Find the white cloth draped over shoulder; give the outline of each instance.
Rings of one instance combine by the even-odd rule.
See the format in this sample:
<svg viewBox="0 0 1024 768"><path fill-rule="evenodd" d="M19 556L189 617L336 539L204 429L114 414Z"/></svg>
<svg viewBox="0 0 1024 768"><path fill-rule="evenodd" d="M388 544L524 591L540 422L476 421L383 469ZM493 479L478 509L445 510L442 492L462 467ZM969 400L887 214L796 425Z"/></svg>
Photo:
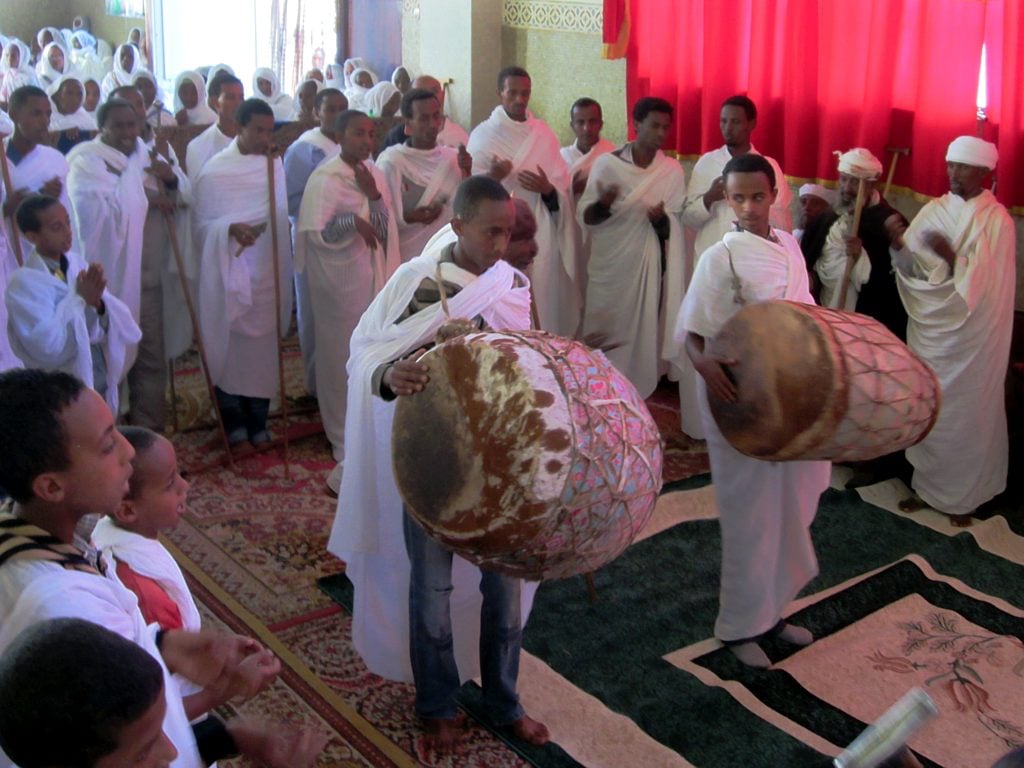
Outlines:
<svg viewBox="0 0 1024 768"><path fill-rule="evenodd" d="M117 526L110 517L102 517L94 529L91 537L95 547L116 560L125 563L137 574L156 581L178 607L181 614L184 630L192 632L201 630L201 617L180 568L168 551L158 540L148 538Z"/></svg>
<svg viewBox="0 0 1024 768"><path fill-rule="evenodd" d="M98 129L94 116L87 112L82 105L73 113L65 115L58 110L55 103L52 113L49 127L49 131L62 131L75 128L95 133ZM76 82L82 89L84 106L84 84L79 73L70 73L62 76L47 88L47 94L51 97L51 101L56 102L55 96L65 82Z"/></svg>
<svg viewBox="0 0 1024 768"><path fill-rule="evenodd" d="M242 154L236 140L207 163L194 186L193 243L200 257L199 320L212 380L230 393L254 397L271 397L279 390L274 333L286 334L291 318L292 296L292 263L287 214L287 198L282 161L278 158L273 161L280 299L280 326L275 319L273 249L267 156ZM227 234L232 223L268 226L254 244L239 252L241 246ZM246 339L255 341L260 348L242 349ZM252 376L242 377L244 371L254 371Z"/></svg>
<svg viewBox="0 0 1024 768"><path fill-rule="evenodd" d="M457 149L461 146L467 146L469 139L469 135L463 127L450 118L446 117L437 138L437 144Z"/></svg>
<svg viewBox="0 0 1024 768"><path fill-rule="evenodd" d="M63 43L54 41L49 43L43 48L36 66L36 72L41 87L46 89L63 76L72 72L73 66L68 50ZM61 52L63 59L62 69L55 68L50 60L50 53L56 49Z"/></svg>
<svg viewBox="0 0 1024 768"><path fill-rule="evenodd" d="M842 309L851 312L855 311L860 289L871 277L871 262L863 247L850 273L845 306L838 307L848 260L845 240L852 227L853 210L845 210L830 228L820 256L813 267L821 285L820 300L822 306Z"/></svg>
<svg viewBox="0 0 1024 768"><path fill-rule="evenodd" d="M5 47L0 62L0 102L8 103L14 91L23 86L28 85L39 86L38 76L30 63L31 53L27 45L17 38L11 38ZM15 51L18 51L18 66L12 68L11 61Z"/></svg>
<svg viewBox="0 0 1024 768"><path fill-rule="evenodd" d="M577 206L578 225L590 236L591 248L583 325L584 339L596 335L610 347L606 353L610 361L633 382L642 397L647 398L657 386L662 359L675 364L681 352L671 333L682 299L684 240L680 218L686 192L685 174L680 163L659 151L649 166L642 168L614 153L605 154L594 163L587 186ZM586 225L583 213L600 198L598 187L619 186L619 198L611 205L611 217L596 225ZM669 225L669 238L665 244L665 271L663 276L661 243L647 215L648 208L663 202Z"/></svg>
<svg viewBox="0 0 1024 768"><path fill-rule="evenodd" d="M58 198L72 219L73 237L72 249L79 250L79 240L70 198L68 194L68 184L67 179L69 170L68 161L63 154L51 147L39 144L34 147L16 163L10 160L8 164L10 172L12 187L16 190L25 190L31 193L40 193L45 184L55 178L60 181L61 191ZM22 255L28 254L34 247L23 235L19 235ZM5 218L3 224L7 228L8 242L15 236L11 228L11 219ZM15 267L13 249L10 258L9 271ZM2 150L6 152L10 139L9 135L4 142Z"/></svg>
<svg viewBox="0 0 1024 768"><path fill-rule="evenodd" d="M178 757L171 764L172 768L201 768L206 765L199 754L194 735L186 715L178 682L167 669L156 643L158 625L146 625L139 609L136 596L113 578L66 568L56 563L39 560L7 563L0 570L0 652L6 650L18 635L35 623L56 618L79 618L104 627L141 647L159 663L164 676L164 687L167 709L162 728L179 752ZM0 750L0 768L12 765Z"/></svg>
<svg viewBox="0 0 1024 768"><path fill-rule="evenodd" d="M776 625L787 605L819 571L809 528L816 513L819 496L828 486L831 465L826 461L767 462L748 457L735 450L721 433L710 413L704 381L700 379L698 387L717 504L720 512L723 545L719 611L714 635L721 640L740 640L758 636ZM710 340L742 306L734 301L733 270L739 278L742 295L747 304L775 299L812 303L805 263L798 244L789 233L774 230L778 244L747 232L731 232L702 255L684 300L676 328L676 338L682 344L690 331Z"/></svg>
<svg viewBox="0 0 1024 768"><path fill-rule="evenodd" d="M388 209L388 237L372 250L354 228L338 241L331 243L323 240L322 231L334 217L350 213L370 223L370 202L358 185L352 167L338 155L317 167L307 183L297 223L296 248L296 269L307 276L314 319L314 343L316 387L326 434L332 445L335 459L341 461L344 457L348 379L346 372L349 339L363 313L400 264L399 238L394 212L388 202L388 188L383 172L370 161L364 163L373 176L382 200Z"/></svg>
<svg viewBox="0 0 1024 768"><path fill-rule="evenodd" d="M585 182L588 177L590 170L598 158L616 149L616 144L602 137L587 153L581 152L576 142L561 148L560 153L568 169L569 176L571 180L576 178L577 174L581 175Z"/></svg>
<svg viewBox="0 0 1024 768"><path fill-rule="evenodd" d="M140 317L141 271L142 240L148 206L144 188L144 170L150 161L142 139L137 139L135 149L130 156L106 144L98 135L93 140L76 145L69 154L68 192L72 200L75 220L80 239L78 247L84 259L101 263L111 292L127 305L137 323Z"/></svg>
<svg viewBox="0 0 1024 768"><path fill-rule="evenodd" d="M393 680L412 681L409 653L408 610L409 563L402 533L403 506L394 480L391 457L391 432L395 403L382 400L371 391L372 374L380 366L429 344L447 318L440 303L422 310L398 322L424 279L436 281L439 259L456 239L449 227L438 233L420 256L401 266L374 300L352 336L349 366L350 382L346 436L346 458L337 511L327 549L346 561L346 574L354 584L353 643L371 671ZM448 301L451 318L481 317L494 329L525 329L530 327L529 280L504 261L477 277L450 262L441 263L441 280L464 287ZM458 556L454 557L451 608L456 660L462 681L478 674L480 605L479 570ZM524 582L522 592L522 617L525 624L537 585Z"/></svg>
<svg viewBox="0 0 1024 768"><path fill-rule="evenodd" d="M194 189L201 172L206 163L214 156L229 146L233 139L222 132L215 121L204 131L188 143L186 150L186 168L189 179Z"/></svg>
<svg viewBox="0 0 1024 768"><path fill-rule="evenodd" d="M541 329L571 338L577 333L581 320L582 290L570 176L561 155L557 137L546 123L527 112L527 119L521 122L513 120L499 104L486 120L473 128L467 149L473 157L473 174L488 174L494 160L509 160L512 165L511 172L501 181L507 190L530 205L538 226L536 237L539 250L529 271ZM540 194L523 189L518 180L518 174L523 171L537 172L538 167L542 168L558 195L559 211L553 214L545 205Z"/></svg>
<svg viewBox="0 0 1024 768"><path fill-rule="evenodd" d="M101 84L101 103L107 100L112 92L119 87L132 84L132 76L140 69L145 68L139 48L132 43L125 43L118 46L114 51L112 62L112 70L105 75ZM131 68L126 70L122 64L121 57L124 49L130 49L132 53L132 63Z"/></svg>
<svg viewBox="0 0 1024 768"><path fill-rule="evenodd" d="M106 369L107 387L103 394L113 413L118 413L119 399L118 387L134 359L141 332L128 307L106 289L103 294L107 326L105 331L94 312L90 313L76 288L78 274L87 266L79 254L67 252L68 267L66 283L52 274L41 256L34 249L27 257L24 266L15 271L8 285L5 298L8 314L7 330L12 348L26 367L61 371L75 375L90 387L94 387L92 344L101 344Z"/></svg>
<svg viewBox="0 0 1024 768"><path fill-rule="evenodd" d="M897 286L908 314L907 345L937 373L942 392L942 407L930 434L919 444L907 449L907 457L914 467L912 488L929 505L946 514L968 514L1005 488L1008 465L1008 439L1003 390L1012 332L1015 284L1015 231L1007 211L988 190L967 201L951 192L928 203L914 219L905 235L906 253L897 254ZM924 242L930 231L944 235L957 255L953 269Z"/></svg>
<svg viewBox="0 0 1024 768"><path fill-rule="evenodd" d="M396 220L402 262L406 262L419 255L428 241L441 229L449 223L453 216L452 202L462 177L458 164L458 152L450 147L438 146L431 150L416 149L406 144L397 144L386 149L377 159L377 164L386 179ZM430 224L405 221L406 210L403 202L406 196L404 190L409 182L424 190L413 208L439 203L443 204L440 215Z"/></svg>

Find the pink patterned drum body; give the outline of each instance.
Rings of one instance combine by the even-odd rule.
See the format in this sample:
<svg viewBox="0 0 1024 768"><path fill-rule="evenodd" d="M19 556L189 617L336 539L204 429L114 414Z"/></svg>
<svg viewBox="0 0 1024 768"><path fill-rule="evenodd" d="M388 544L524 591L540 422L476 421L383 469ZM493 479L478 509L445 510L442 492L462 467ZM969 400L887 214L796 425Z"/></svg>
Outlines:
<svg viewBox="0 0 1024 768"><path fill-rule="evenodd" d="M867 460L914 445L927 435L939 414L941 393L936 374L882 324L865 315L788 301L772 301L748 305L733 316L708 345L708 350L739 363L729 370L739 392L737 403L722 402L709 394L710 410L721 432L738 451L755 458L774 461L824 459L835 461Z"/></svg>
<svg viewBox="0 0 1024 768"><path fill-rule="evenodd" d="M398 399L393 428L393 459L396 483L407 507L431 536L466 559L484 567L532 580L562 578L595 570L620 554L649 519L661 486L662 454L658 429L633 385L600 353L573 341L541 332L476 332L438 345L420 360L429 367L430 382L422 393Z"/></svg>

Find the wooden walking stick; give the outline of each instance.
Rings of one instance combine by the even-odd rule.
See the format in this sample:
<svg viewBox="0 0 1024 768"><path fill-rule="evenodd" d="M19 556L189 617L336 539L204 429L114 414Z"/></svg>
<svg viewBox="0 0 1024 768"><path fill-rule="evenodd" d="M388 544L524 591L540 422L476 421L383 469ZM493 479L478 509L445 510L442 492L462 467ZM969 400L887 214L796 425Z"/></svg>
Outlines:
<svg viewBox="0 0 1024 768"><path fill-rule="evenodd" d="M175 378L174 358L168 358L168 380L170 389L172 405L171 411L173 431L176 435L180 428L177 407L177 396ZM159 132L162 127L163 104L159 99L153 102L157 110L157 125L154 132L154 149L159 155ZM166 186L158 179L158 183L166 190ZM169 230L171 229L170 222L165 221ZM183 292L187 293L187 289L183 285Z"/></svg>
<svg viewBox="0 0 1024 768"><path fill-rule="evenodd" d="M14 213L10 215L12 238L12 246L18 267L23 266L23 257L20 240L21 238ZM14 192L6 153L3 149L2 143L0 143L0 169L2 173L3 182L8 196L12 196Z"/></svg>
<svg viewBox="0 0 1024 768"><path fill-rule="evenodd" d="M269 194L271 240L272 248L272 263L274 279L275 295L276 326L275 330L277 350L283 437L283 458L285 479L290 479L289 463L288 406L285 381L283 347L281 336L282 311L281 306L281 281L279 265L277 210L275 189L274 166L275 155L273 145L267 152L267 170Z"/></svg>
<svg viewBox="0 0 1024 768"><path fill-rule="evenodd" d="M910 151L910 147L897 147L887 146L886 151L894 153L893 154L884 189L884 196L888 197L898 160L901 155L905 156L909 156Z"/></svg>
<svg viewBox="0 0 1024 768"><path fill-rule="evenodd" d="M234 462L220 407L210 375L201 331L188 284L184 261L179 245L171 214L167 212L163 212L164 219L178 271L188 313L193 326L193 330L200 359L201 367L216 417L219 434L225 449L229 465L234 470Z"/></svg>
<svg viewBox="0 0 1024 768"><path fill-rule="evenodd" d="M855 237L857 234L865 201L865 180L861 177L858 184L858 189L851 228L847 233L849 237ZM840 291L839 302L836 308L844 311L846 302L850 280L855 262L859 257L859 253L856 257L847 257L842 284Z"/></svg>

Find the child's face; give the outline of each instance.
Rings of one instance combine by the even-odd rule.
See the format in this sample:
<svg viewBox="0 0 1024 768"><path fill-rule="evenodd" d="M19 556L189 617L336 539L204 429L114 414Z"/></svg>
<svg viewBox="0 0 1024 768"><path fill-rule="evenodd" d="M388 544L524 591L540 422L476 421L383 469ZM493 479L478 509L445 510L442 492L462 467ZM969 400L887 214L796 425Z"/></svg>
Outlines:
<svg viewBox="0 0 1024 768"><path fill-rule="evenodd" d="M56 96L58 110L61 114L66 115L74 114L82 105L84 96L83 88L76 80L66 80L61 86Z"/></svg>
<svg viewBox="0 0 1024 768"><path fill-rule="evenodd" d="M198 104L199 99L197 89L194 83L189 80L184 80L179 87L178 95L183 105L186 109L194 109Z"/></svg>
<svg viewBox="0 0 1024 768"><path fill-rule="evenodd" d="M49 258L58 258L71 248L72 232L68 212L60 202L49 206L38 213L40 227L37 231L25 232L25 236L42 256Z"/></svg>
<svg viewBox="0 0 1024 768"><path fill-rule="evenodd" d="M770 211L776 197L765 172L730 172L726 180L726 198L742 228L760 236L767 236L770 229Z"/></svg>
<svg viewBox="0 0 1024 768"><path fill-rule="evenodd" d="M136 457L135 465L137 494L131 501L136 518L131 527L136 533L153 539L161 532L175 528L185 511L189 484L179 473L174 447L167 439L160 437L147 449Z"/></svg>
<svg viewBox="0 0 1024 768"><path fill-rule="evenodd" d="M118 736L118 744L114 751L109 753L95 762L95 768L119 768L123 766L133 766L133 768L166 768L177 756L178 752L163 731L163 722L166 711L166 701L162 690L151 707L138 719L122 727Z"/></svg>
<svg viewBox="0 0 1024 768"><path fill-rule="evenodd" d="M53 46L48 53L48 61L55 71L63 73L64 71L64 58L63 51L57 46Z"/></svg>
<svg viewBox="0 0 1024 768"><path fill-rule="evenodd" d="M128 482L132 472L133 448L114 426L114 419L103 397L87 387L61 414L68 448L69 466L60 472L49 473L61 483L56 496L50 496L53 501L74 508L82 514L111 514L115 512L128 491Z"/></svg>
<svg viewBox="0 0 1024 768"><path fill-rule="evenodd" d="M101 92L98 84L94 80L90 80L85 83L85 102L86 110L90 112L95 111L99 103Z"/></svg>

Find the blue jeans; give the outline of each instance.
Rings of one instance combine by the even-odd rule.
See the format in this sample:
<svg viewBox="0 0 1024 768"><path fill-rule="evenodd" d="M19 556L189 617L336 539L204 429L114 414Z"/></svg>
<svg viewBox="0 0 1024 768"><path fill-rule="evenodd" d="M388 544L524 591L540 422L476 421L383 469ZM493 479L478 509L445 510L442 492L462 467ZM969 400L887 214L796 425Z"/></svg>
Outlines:
<svg viewBox="0 0 1024 768"><path fill-rule="evenodd" d="M452 718L456 715L455 694L461 686L454 657L450 602L452 590L452 553L427 535L407 510L403 510L403 525L406 547L411 563L409 602L410 620L410 652L416 690L415 707L418 715L427 718ZM522 637L520 606L520 579L482 569L480 588L482 596L480 643L480 663L484 703L493 722L499 726L512 723L524 715L516 690Z"/></svg>

